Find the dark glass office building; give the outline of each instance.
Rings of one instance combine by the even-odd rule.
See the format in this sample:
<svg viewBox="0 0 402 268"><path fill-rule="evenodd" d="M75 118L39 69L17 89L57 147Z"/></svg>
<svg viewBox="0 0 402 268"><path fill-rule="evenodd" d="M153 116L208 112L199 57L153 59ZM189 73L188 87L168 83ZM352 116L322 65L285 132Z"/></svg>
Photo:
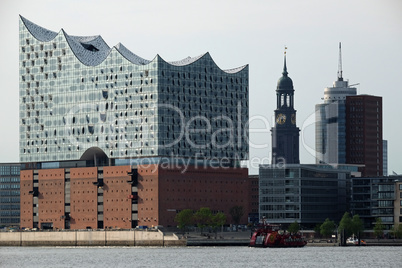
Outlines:
<svg viewBox="0 0 402 268"><path fill-rule="evenodd" d="M18 226L20 221L20 164L14 163L0 163L0 227Z"/></svg>
<svg viewBox="0 0 402 268"><path fill-rule="evenodd" d="M353 215L358 214L363 221L365 229L373 229L376 219L377 218L381 218L382 222L387 230L390 230L394 224L401 224L400 217L399 219L401 205L400 200L401 195L399 192L399 182L402 181L402 176L389 176L387 177L370 177L352 178L351 182L352 184L352 193L351 212Z"/></svg>
<svg viewBox="0 0 402 268"><path fill-rule="evenodd" d="M350 171L337 169L326 165L304 165L294 164L279 168L268 165L264 166L260 166L259 175L260 202L259 209L260 218L265 217L269 223L288 224L296 221L307 228L312 228L318 223L322 223L327 218L336 221L340 220L347 207L349 193L348 188L350 177Z"/></svg>

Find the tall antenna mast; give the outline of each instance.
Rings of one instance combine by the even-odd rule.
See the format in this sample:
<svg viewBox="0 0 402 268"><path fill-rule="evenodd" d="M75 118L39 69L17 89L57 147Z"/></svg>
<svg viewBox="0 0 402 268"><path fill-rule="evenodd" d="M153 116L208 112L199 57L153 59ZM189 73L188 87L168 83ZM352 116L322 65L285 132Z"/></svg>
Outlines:
<svg viewBox="0 0 402 268"><path fill-rule="evenodd" d="M341 42L339 42L339 55L338 70L338 81L343 81L342 72L342 59L341 46Z"/></svg>

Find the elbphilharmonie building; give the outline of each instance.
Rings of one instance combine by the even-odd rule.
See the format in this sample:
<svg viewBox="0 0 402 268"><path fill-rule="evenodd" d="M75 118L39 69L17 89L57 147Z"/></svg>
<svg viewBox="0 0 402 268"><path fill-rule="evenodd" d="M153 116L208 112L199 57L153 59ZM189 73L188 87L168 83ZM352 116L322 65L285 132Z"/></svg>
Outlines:
<svg viewBox="0 0 402 268"><path fill-rule="evenodd" d="M175 226L175 216L180 210L208 207L215 211L223 211L228 215L231 207L238 205L248 210L248 169L239 167L240 161L248 159L248 65L229 70L221 70L207 53L197 57L189 57L179 61L167 62L157 55L151 60L144 59L134 54L121 44L109 48L101 36L76 36L67 34L63 29L56 33L39 26L20 16L19 26L20 110L20 200L21 208L20 227L54 229L118 228L128 229L138 226ZM247 215L243 215L243 222L247 222Z"/></svg>
<svg viewBox="0 0 402 268"><path fill-rule="evenodd" d="M39 26L20 16L19 29L20 115L20 163L37 163L81 160L102 161L114 159L154 158L168 156L205 159L231 159L230 163L248 158L248 133L246 125L248 121L248 65L229 70L221 70L207 53L197 57L189 57L179 61L167 62L157 55L150 61L137 56L120 43L111 47L99 36L78 36L70 35L63 29L58 32L54 32Z"/></svg>

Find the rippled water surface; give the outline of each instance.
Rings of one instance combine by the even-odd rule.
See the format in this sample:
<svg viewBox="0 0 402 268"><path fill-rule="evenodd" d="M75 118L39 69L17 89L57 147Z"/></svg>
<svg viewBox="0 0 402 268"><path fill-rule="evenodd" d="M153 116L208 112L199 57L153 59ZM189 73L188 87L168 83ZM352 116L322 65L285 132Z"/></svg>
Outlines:
<svg viewBox="0 0 402 268"><path fill-rule="evenodd" d="M320 247L286 248L277 249L267 248L229 247L180 247L176 248L122 247L0 247L0 267L134 267L402 267L402 247Z"/></svg>

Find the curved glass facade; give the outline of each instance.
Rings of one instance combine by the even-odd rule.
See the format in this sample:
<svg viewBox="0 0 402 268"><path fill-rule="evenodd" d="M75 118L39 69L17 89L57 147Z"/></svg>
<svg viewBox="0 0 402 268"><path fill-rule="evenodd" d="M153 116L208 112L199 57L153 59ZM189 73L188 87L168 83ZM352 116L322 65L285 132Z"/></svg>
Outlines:
<svg viewBox="0 0 402 268"><path fill-rule="evenodd" d="M158 55L151 61L140 58L119 44L110 49L100 36L88 37L69 36L63 29L58 34L36 25L20 16L19 45L20 57L20 162L38 162L80 160L89 148L99 148L110 158L132 158L162 156L204 158L208 159L221 158L244 160L248 158L248 133L246 126L248 119L248 66L224 71L217 66L208 53L197 57L169 63L165 61Z"/></svg>

